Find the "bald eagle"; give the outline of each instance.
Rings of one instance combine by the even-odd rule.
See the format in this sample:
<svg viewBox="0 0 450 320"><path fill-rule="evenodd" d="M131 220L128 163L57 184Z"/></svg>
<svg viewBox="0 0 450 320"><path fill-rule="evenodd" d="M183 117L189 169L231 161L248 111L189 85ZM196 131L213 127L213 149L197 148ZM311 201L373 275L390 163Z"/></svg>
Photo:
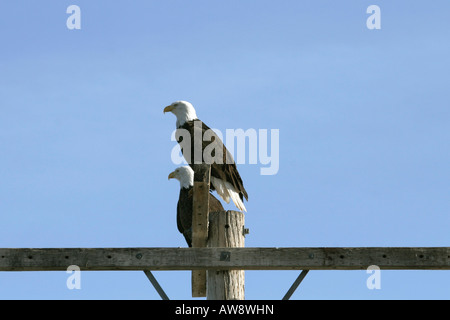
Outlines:
<svg viewBox="0 0 450 320"><path fill-rule="evenodd" d="M246 211L243 201L244 197L248 202L248 195L243 185L242 180L231 155L219 137L205 124L198 119L196 112L192 104L186 101L177 101L164 108L164 113L169 112L173 113L177 117L176 126L177 130L184 129L190 133L190 153L181 148L182 153L188 164L192 167L194 163L194 137L196 136L194 132L195 122L201 122L202 137L207 133L212 136L210 141L205 141L201 137L202 155L202 162L205 162L203 158L203 151L213 142L222 149L223 161L216 161L211 164L211 180L210 186L211 190L216 190L220 197L227 203L233 202L239 210ZM180 136L177 140L181 147L181 138Z"/></svg>
<svg viewBox="0 0 450 320"><path fill-rule="evenodd" d="M190 166L182 166L169 174L168 179L177 179L180 183L180 192L177 207L177 226L180 233L182 233L189 247L192 247L192 223L193 201L194 172ZM209 211L212 212L225 211L219 200L214 197L210 192L209 195Z"/></svg>

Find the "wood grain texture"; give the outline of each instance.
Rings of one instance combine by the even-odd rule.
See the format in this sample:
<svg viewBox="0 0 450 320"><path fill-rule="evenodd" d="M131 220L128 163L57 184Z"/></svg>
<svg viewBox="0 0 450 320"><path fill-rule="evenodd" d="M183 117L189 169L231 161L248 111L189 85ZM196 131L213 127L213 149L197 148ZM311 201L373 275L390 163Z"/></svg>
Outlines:
<svg viewBox="0 0 450 320"><path fill-rule="evenodd" d="M234 211L228 211L226 212L210 212L210 217L208 246L213 248L218 247L228 248L245 247L245 240L243 232L245 220L243 212ZM245 274L244 270L208 270L207 275L207 300L245 300ZM227 261L231 256L226 253L222 253L220 259Z"/></svg>
<svg viewBox="0 0 450 320"><path fill-rule="evenodd" d="M210 166L202 164L203 165L194 165L194 176L193 199L192 231L193 231L192 245L197 248L202 247L206 247L206 243L208 238L209 208L209 197L210 175Z"/></svg>
<svg viewBox="0 0 450 320"><path fill-rule="evenodd" d="M209 191L210 187L210 171L211 173L210 165L204 164L193 164L194 175L193 198L192 227L192 248L201 248L206 247L208 236L209 212L209 199L210 195ZM206 297L206 270L193 270L191 280L192 292L192 297Z"/></svg>
<svg viewBox="0 0 450 320"><path fill-rule="evenodd" d="M0 248L0 271L41 271L66 270L69 265L77 265L82 270L195 270L203 269L208 270L231 270L236 269L251 270L362 270L371 265L377 265L383 270L450 270L450 247L377 247L355 248L322 248L318 247L306 248L223 248L216 248L40 248Z"/></svg>

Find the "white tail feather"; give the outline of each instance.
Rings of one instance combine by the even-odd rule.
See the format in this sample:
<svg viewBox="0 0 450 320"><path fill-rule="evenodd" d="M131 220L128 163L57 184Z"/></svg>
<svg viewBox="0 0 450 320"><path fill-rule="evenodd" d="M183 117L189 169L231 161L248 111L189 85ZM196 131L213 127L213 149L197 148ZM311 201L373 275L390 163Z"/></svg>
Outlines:
<svg viewBox="0 0 450 320"><path fill-rule="evenodd" d="M211 183L214 187L219 196L227 203L230 203L230 196L227 189L225 187L225 183L224 185L223 180L218 179L214 177L211 177Z"/></svg>
<svg viewBox="0 0 450 320"><path fill-rule="evenodd" d="M242 211L246 212L246 209L240 197L238 192L235 189L230 183L214 177L211 177L211 182L218 194L226 203L230 203L230 199L231 199L237 208Z"/></svg>

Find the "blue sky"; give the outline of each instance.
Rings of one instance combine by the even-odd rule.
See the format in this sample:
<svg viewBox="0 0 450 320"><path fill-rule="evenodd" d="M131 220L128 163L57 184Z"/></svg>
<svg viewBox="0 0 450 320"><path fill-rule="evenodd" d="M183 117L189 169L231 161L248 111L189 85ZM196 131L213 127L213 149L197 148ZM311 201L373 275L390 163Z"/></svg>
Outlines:
<svg viewBox="0 0 450 320"><path fill-rule="evenodd" d="M280 247L449 246L450 218L450 118L448 78L450 71L450 26L448 1L380 1L131 1L0 1L0 247L171 247L186 246L176 227L175 214L179 185L166 177L176 167L169 158L175 143L169 139L175 127L175 116L161 112L165 106L178 99L192 101L201 120L218 129L280 129L280 170L275 176L260 176L261 164L240 164L239 169L249 195L246 222L251 234L246 237L246 247ZM311 271L291 299L449 299L450 278L448 271L382 271L381 290L367 290L365 271ZM65 272L0 273L0 298L49 299L159 299L143 272L82 272L82 290L67 290ZM249 299L280 299L300 272L294 271L247 271L245 296ZM190 299L190 272L154 272L170 299ZM67 6L74 4L81 8L81 31L66 28ZM381 30L366 29L367 7L374 4L381 7Z"/></svg>

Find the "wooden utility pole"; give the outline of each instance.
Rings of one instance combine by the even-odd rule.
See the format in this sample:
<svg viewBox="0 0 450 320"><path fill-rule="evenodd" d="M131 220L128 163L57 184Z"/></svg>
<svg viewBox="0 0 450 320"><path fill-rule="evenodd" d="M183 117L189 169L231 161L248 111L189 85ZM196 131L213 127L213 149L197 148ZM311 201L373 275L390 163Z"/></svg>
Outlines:
<svg viewBox="0 0 450 320"><path fill-rule="evenodd" d="M210 177L210 165L204 164L194 164L193 208L192 221L192 244L193 248L203 248L207 246L208 233L209 211L209 199ZM191 279L192 291L192 297L206 297L206 270L193 270Z"/></svg>
<svg viewBox="0 0 450 320"><path fill-rule="evenodd" d="M74 265L80 267L81 271L120 271L165 270L169 271L192 270L365 270L372 265L376 265L382 270L450 270L450 247L299 247L281 248L261 247L231 248L166 248L138 247L125 248L0 248L0 271L66 271L69 266Z"/></svg>
<svg viewBox="0 0 450 320"><path fill-rule="evenodd" d="M233 211L209 212L210 165L204 164L194 164L194 171L193 206L193 220L192 224L193 236L193 248L202 248L206 247L215 248L240 248L244 247L244 214L241 212ZM192 297L206 297L211 300L244 300L244 270L211 270L207 272L204 270L192 270ZM230 261L230 252L226 251L221 252L220 260L226 261Z"/></svg>
<svg viewBox="0 0 450 320"><path fill-rule="evenodd" d="M210 212L209 217L209 230L208 247L219 247L224 249L220 255L220 260L229 262L232 254L224 248L240 248L245 247L244 234L244 215L242 212L232 211L222 212ZM245 296L245 279L244 270L208 270L207 275L207 300L244 300Z"/></svg>

